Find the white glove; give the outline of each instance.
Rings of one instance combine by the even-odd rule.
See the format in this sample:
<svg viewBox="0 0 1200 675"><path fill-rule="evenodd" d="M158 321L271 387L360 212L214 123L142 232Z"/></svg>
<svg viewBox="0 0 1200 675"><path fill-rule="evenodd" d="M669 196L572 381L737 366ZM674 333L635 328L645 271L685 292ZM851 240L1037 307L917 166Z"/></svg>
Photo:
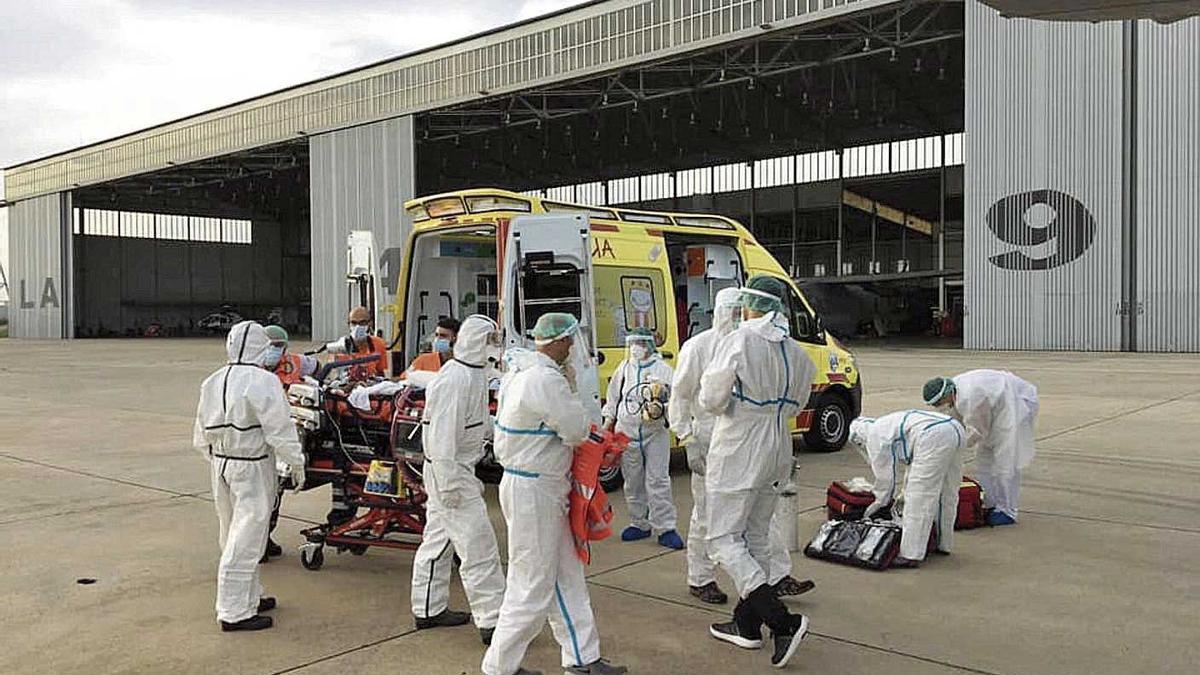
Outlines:
<svg viewBox="0 0 1200 675"><path fill-rule="evenodd" d="M290 465L290 475L294 485L293 491L299 492L305 484L305 467L303 463Z"/></svg>

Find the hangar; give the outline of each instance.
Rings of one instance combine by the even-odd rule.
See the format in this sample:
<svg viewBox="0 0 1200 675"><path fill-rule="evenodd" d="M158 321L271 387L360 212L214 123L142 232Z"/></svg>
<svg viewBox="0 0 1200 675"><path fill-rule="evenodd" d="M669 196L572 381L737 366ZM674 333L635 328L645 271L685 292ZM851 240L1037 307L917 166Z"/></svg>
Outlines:
<svg viewBox="0 0 1200 675"><path fill-rule="evenodd" d="M498 186L568 202L719 212L742 220L806 288L834 331L923 332L937 314L973 348L1200 351L1193 263L1200 242L1189 232L1197 187L1195 145L1171 140L1196 137L1196 87L1173 88L1162 67L1193 84L1198 76L1197 21L1067 24L1006 18L978 0L602 0L9 168L12 336L57 338L201 331L221 311L274 319L319 337L338 334L346 308L342 255L348 230L373 230L385 279L395 276L407 229L402 203L413 196L475 186Z"/></svg>

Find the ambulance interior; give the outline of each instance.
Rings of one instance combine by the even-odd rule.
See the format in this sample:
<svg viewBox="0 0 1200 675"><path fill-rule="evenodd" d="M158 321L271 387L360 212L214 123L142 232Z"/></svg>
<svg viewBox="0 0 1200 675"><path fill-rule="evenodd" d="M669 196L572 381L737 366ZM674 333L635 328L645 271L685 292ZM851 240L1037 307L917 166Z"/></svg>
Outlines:
<svg viewBox="0 0 1200 675"><path fill-rule="evenodd" d="M676 311L680 341L711 327L713 320L713 305L716 293L727 287L741 285L743 278L743 267L737 251L735 239L670 234L666 236L668 257L676 306Z"/></svg>

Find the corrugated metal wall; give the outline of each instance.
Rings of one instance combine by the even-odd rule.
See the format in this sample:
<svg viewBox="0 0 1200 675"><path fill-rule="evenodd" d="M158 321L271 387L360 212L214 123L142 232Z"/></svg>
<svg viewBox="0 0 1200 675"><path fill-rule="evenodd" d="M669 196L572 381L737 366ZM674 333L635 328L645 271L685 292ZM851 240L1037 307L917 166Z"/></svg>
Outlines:
<svg viewBox="0 0 1200 675"><path fill-rule="evenodd" d="M352 230L372 230L380 260L383 304L394 300L394 281L399 271L400 255L408 233L403 217L403 202L414 197L414 148L412 118L404 117L315 136L310 141L310 172L313 339L331 339L346 332L345 316L348 311L345 259L348 232ZM381 326L390 340L390 326Z"/></svg>
<svg viewBox="0 0 1200 675"><path fill-rule="evenodd" d="M1145 21L1138 24L1137 193L1137 265L1136 286L1139 302L1137 347L1141 351L1200 351L1200 19L1164 26Z"/></svg>
<svg viewBox="0 0 1200 675"><path fill-rule="evenodd" d="M965 220L966 347L978 349L1057 349L1116 350L1121 348L1122 152L1122 25L1064 24L1006 19L974 0L967 3L966 71L966 121L967 146Z"/></svg>
<svg viewBox="0 0 1200 675"><path fill-rule="evenodd" d="M71 288L69 276L65 279L64 270L71 270L69 225L70 199L69 194L57 193L13 204L9 210L9 249L10 253L9 303L10 336L16 338L57 338L70 337Z"/></svg>

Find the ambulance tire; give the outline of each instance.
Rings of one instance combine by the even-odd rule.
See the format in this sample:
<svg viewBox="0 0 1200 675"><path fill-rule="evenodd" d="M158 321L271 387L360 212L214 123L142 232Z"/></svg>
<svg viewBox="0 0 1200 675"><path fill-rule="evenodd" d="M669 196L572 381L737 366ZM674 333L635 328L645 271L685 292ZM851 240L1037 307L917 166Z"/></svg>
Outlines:
<svg viewBox="0 0 1200 675"><path fill-rule="evenodd" d="M851 418L850 407L845 399L836 393L827 392L820 395L815 401L812 427L804 435L805 446L812 451L821 452L834 452L839 450L847 443Z"/></svg>

